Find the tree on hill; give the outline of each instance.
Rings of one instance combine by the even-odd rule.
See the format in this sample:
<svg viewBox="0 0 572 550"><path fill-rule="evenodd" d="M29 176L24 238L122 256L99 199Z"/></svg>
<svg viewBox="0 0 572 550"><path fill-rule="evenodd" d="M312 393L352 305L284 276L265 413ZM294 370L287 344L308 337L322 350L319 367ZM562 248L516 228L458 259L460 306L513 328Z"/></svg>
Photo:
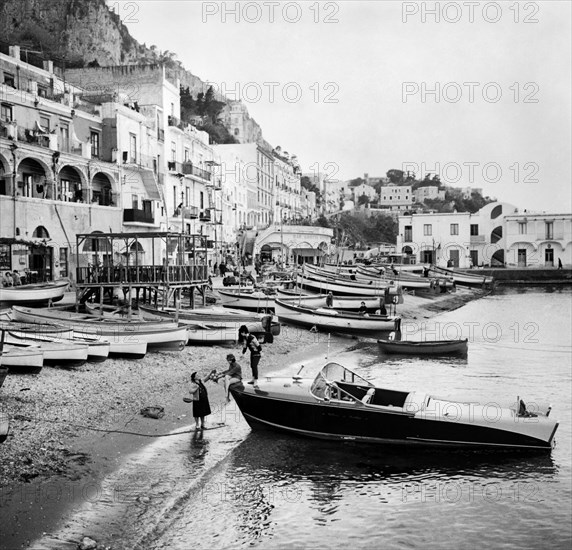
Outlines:
<svg viewBox="0 0 572 550"><path fill-rule="evenodd" d="M362 194L362 195L358 197L358 206L364 205L368 205L370 203L370 199L369 198L366 194Z"/></svg>
<svg viewBox="0 0 572 550"><path fill-rule="evenodd" d="M224 103L215 99L212 87L209 87L206 93L199 92L196 99L194 99L188 87L185 88L181 86L180 89L181 113L181 121L191 123L194 117L201 116L203 121L201 129L209 133L212 142L223 144L236 143L235 139L224 125L219 122L219 115L226 103Z"/></svg>

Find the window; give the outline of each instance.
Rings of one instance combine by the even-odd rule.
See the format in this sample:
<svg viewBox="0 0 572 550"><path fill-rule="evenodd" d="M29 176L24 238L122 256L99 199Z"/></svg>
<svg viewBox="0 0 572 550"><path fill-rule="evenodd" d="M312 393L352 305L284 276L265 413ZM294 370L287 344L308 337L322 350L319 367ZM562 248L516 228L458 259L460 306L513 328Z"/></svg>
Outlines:
<svg viewBox="0 0 572 550"><path fill-rule="evenodd" d="M132 197L132 208L136 210L138 209L139 205L138 195L133 194Z"/></svg>
<svg viewBox="0 0 572 550"><path fill-rule="evenodd" d="M0 270L11 270L11 244L0 244Z"/></svg>
<svg viewBox="0 0 572 550"><path fill-rule="evenodd" d="M9 122L13 120L13 110L11 105L5 104L1 104L0 109L0 118L2 121Z"/></svg>
<svg viewBox="0 0 572 550"><path fill-rule="evenodd" d="M67 203L70 199L70 181L66 179L61 179L60 182L60 193L59 200L66 201Z"/></svg>
<svg viewBox="0 0 572 550"><path fill-rule="evenodd" d="M177 159L177 153L176 144L173 140L171 143L171 161L175 162Z"/></svg>
<svg viewBox="0 0 572 550"><path fill-rule="evenodd" d="M69 125L61 123L60 128L60 142L61 150L67 152L69 152Z"/></svg>
<svg viewBox="0 0 572 550"><path fill-rule="evenodd" d="M404 229L404 242L412 242L412 226L405 226Z"/></svg>
<svg viewBox="0 0 572 550"><path fill-rule="evenodd" d="M90 134L91 150L91 154L92 158L99 158L100 154L100 136L98 132L91 131Z"/></svg>
<svg viewBox="0 0 572 550"><path fill-rule="evenodd" d="M14 74L6 72L4 72L4 84L11 87L16 88Z"/></svg>
<svg viewBox="0 0 572 550"><path fill-rule="evenodd" d="M130 145L129 154L129 159L131 163L137 163L137 142L136 135L131 133L129 135L129 147Z"/></svg>
<svg viewBox="0 0 572 550"><path fill-rule="evenodd" d="M552 239L554 238L553 227L553 223L552 221L548 222L549 221L545 222L545 239Z"/></svg>
<svg viewBox="0 0 572 550"><path fill-rule="evenodd" d="M527 223L526 221L524 222L518 222L518 233L521 234L527 234Z"/></svg>
<svg viewBox="0 0 572 550"><path fill-rule="evenodd" d="M48 94L48 88L44 86L40 85L38 85L38 96L41 97L47 98Z"/></svg>
<svg viewBox="0 0 572 550"><path fill-rule="evenodd" d="M190 160L190 152L188 148L185 148L184 151L184 162L189 162Z"/></svg>
<svg viewBox="0 0 572 550"><path fill-rule="evenodd" d="M470 235L473 236L478 236L479 234L479 228L478 224L471 224L470 227Z"/></svg>
<svg viewBox="0 0 572 550"><path fill-rule="evenodd" d="M430 224L424 224L423 229L424 227L424 236L432 236L432 225Z"/></svg>
<svg viewBox="0 0 572 550"><path fill-rule="evenodd" d="M203 210L204 210L204 192L201 191L200 194L200 209Z"/></svg>
<svg viewBox="0 0 572 550"><path fill-rule="evenodd" d="M47 132L51 131L50 130L50 119L48 116L44 116L40 115L40 126Z"/></svg>
<svg viewBox="0 0 572 550"><path fill-rule="evenodd" d="M450 224L450 234L453 235L459 235L459 224L453 223L455 224Z"/></svg>
<svg viewBox="0 0 572 550"><path fill-rule="evenodd" d="M60 276L61 277L67 277L68 275L68 248L60 248L59 251Z"/></svg>

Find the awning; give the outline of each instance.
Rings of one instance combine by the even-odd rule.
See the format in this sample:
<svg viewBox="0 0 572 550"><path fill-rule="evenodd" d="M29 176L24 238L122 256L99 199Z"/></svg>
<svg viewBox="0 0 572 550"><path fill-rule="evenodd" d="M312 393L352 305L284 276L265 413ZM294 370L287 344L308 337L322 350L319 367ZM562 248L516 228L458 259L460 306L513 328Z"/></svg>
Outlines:
<svg viewBox="0 0 572 550"><path fill-rule="evenodd" d="M161 196L157 181L154 172L150 170L142 169L140 171L142 179L144 185L149 198L152 200L161 200Z"/></svg>
<svg viewBox="0 0 572 550"><path fill-rule="evenodd" d="M290 251L295 255L296 255L308 257L317 257L321 256L325 253L324 252L318 249L308 248L294 248Z"/></svg>

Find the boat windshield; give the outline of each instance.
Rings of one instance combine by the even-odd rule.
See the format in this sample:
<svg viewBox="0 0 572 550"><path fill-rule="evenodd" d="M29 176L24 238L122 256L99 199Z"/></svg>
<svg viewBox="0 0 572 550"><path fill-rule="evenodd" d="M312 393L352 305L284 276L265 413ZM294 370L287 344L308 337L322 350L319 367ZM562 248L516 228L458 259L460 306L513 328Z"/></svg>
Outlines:
<svg viewBox="0 0 572 550"><path fill-rule="evenodd" d="M316 377L311 388L311 393L318 397L323 398L326 393L327 388L333 384L331 383L341 382L364 385L374 387L373 384L352 371L341 365L332 362L323 367Z"/></svg>

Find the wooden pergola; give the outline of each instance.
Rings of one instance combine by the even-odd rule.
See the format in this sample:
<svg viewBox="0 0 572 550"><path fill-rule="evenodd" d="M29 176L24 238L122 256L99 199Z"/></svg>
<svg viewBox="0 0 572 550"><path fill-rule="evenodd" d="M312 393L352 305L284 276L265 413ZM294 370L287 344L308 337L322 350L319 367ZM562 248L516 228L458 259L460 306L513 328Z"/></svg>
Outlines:
<svg viewBox="0 0 572 550"><path fill-rule="evenodd" d="M194 307L194 290L197 289L203 298L203 305L206 300L205 288L209 283L204 237L200 235L168 232L135 232L131 233L93 233L76 235L76 308L91 295L97 294L102 305L105 292L113 296L113 289L119 288L130 297L135 290L135 300L153 303L157 307L161 295L161 306L167 306L173 300L175 307L179 305L184 291L188 291L190 296L190 307ZM151 250L151 262L141 263L140 252ZM113 256L121 258L118 262Z"/></svg>

